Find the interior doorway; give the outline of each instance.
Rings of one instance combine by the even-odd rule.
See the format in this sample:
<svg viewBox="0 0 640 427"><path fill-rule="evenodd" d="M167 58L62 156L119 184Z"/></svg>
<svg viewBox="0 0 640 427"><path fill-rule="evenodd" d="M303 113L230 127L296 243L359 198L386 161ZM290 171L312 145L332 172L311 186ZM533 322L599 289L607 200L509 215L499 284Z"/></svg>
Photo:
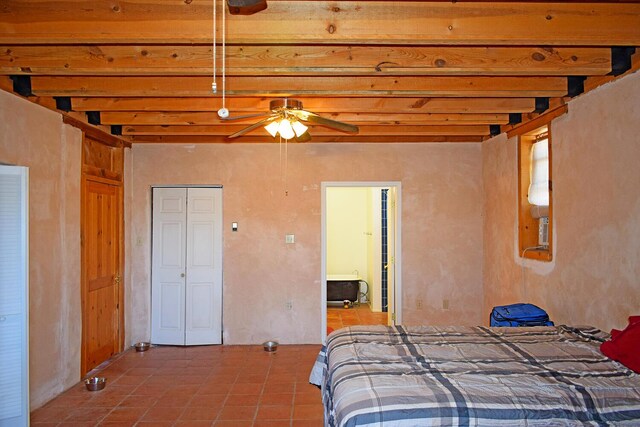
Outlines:
<svg viewBox="0 0 640 427"><path fill-rule="evenodd" d="M321 258L322 282L322 320L321 324L323 341L331 328L361 324L395 324L401 322L401 305L395 302L401 300L401 186L399 182L324 182L321 189L322 231Z"/></svg>

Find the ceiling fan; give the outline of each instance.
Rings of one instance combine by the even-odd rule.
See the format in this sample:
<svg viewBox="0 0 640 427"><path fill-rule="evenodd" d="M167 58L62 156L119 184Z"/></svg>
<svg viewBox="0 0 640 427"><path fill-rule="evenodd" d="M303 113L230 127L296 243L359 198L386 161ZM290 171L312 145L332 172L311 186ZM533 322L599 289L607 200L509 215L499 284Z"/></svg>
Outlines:
<svg viewBox="0 0 640 427"><path fill-rule="evenodd" d="M228 136L228 138L234 138L243 135L260 127L263 127L274 137L279 134L283 139L294 139L298 142L305 142L311 139L307 127L303 122L326 127L350 134L357 134L359 130L357 126L334 120L328 119L310 111L304 110L301 102L294 99L285 98L281 99L275 99L270 102L270 112L262 114L249 115L233 117L221 117L221 119L227 121L252 117L267 117L243 129Z"/></svg>

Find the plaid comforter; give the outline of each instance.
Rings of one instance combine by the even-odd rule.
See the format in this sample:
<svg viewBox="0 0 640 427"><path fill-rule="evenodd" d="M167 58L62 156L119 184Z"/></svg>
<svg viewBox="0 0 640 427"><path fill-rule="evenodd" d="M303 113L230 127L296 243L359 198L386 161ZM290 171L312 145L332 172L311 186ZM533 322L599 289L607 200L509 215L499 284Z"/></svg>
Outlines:
<svg viewBox="0 0 640 427"><path fill-rule="evenodd" d="M467 327L413 327L359 326L341 329L330 334L312 370L310 381L322 387L326 423L331 426L511 426L640 425L640 376L604 356L599 350L599 345L608 335L594 328L548 327L507 328Z"/></svg>

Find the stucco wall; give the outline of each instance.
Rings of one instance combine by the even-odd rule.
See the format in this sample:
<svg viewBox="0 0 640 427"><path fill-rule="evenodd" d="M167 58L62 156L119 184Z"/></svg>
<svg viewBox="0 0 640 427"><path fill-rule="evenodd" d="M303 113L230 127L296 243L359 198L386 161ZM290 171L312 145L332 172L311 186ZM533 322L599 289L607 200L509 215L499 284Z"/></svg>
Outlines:
<svg viewBox="0 0 640 427"><path fill-rule="evenodd" d="M553 181L554 260L550 263L528 260L524 263L516 254L517 217L516 137L509 140L502 134L483 144L484 215L484 315L485 322L491 306L527 300L546 308L557 323L593 325L605 330L625 326L628 315L640 314L640 149L640 73L635 73L576 98L569 103L569 113L552 122Z"/></svg>
<svg viewBox="0 0 640 427"><path fill-rule="evenodd" d="M29 271L30 325L29 330L30 360L29 365L31 406L33 410L77 382L80 376L81 313L80 304L80 198L81 148L81 132L62 123L60 115L0 90L0 162L25 166L29 167L29 251L30 265Z"/></svg>
<svg viewBox="0 0 640 427"><path fill-rule="evenodd" d="M128 260L130 269L129 340L133 342L149 338L150 284L150 186L161 184L223 184L224 246L224 343L259 343L268 338L276 338L282 343L320 343L321 301L321 203L320 184L324 181L402 181L402 255L404 324L478 324L481 320L481 307L477 302L482 292L482 191L481 146L477 144L290 144L288 151L287 183L282 182L278 145L271 144L139 145L131 149L131 179L126 203L130 203L131 220L128 226ZM295 234L296 244L286 246L284 239L287 233ZM232 221L239 222L239 231L233 234L229 228ZM450 309L442 310L442 298L450 299ZM423 299L423 308L416 308L416 298ZM284 308L288 300L294 304L291 312Z"/></svg>

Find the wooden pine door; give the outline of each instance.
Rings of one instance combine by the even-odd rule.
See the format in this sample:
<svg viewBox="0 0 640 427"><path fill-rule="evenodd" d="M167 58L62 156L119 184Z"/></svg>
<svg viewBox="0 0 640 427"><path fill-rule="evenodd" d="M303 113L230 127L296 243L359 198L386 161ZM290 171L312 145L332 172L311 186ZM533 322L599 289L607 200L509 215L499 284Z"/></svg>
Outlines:
<svg viewBox="0 0 640 427"><path fill-rule="evenodd" d="M122 216L121 199L121 185L87 177L83 180L82 225L82 267L83 281L82 292L83 316L82 370L83 374L89 371L121 350L122 317L121 308L122 299L121 266L121 220Z"/></svg>

